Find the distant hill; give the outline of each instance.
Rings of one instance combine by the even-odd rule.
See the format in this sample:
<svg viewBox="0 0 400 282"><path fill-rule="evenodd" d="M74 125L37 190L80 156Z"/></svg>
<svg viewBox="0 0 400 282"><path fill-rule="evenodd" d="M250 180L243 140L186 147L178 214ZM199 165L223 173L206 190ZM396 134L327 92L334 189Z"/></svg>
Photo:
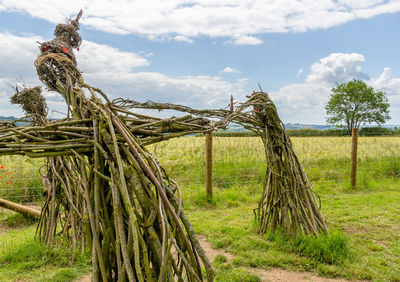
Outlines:
<svg viewBox="0 0 400 282"><path fill-rule="evenodd" d="M313 129L322 130L331 129L335 129L335 127L330 125L316 125L310 124L292 123L289 123L285 124L285 129L289 130L304 129ZM226 131L229 132L246 132L247 130L243 128L243 126L236 124L230 124L227 129ZM400 128L400 125L390 124L385 124L381 127L392 129L396 128ZM361 126L364 127L376 127L376 125L367 125L365 126Z"/></svg>
<svg viewBox="0 0 400 282"><path fill-rule="evenodd" d="M318 125L294 123L287 123L286 125L285 123L285 128L288 129L314 129L323 130L332 128L336 128L334 126L328 125Z"/></svg>
<svg viewBox="0 0 400 282"><path fill-rule="evenodd" d="M7 116L0 116L0 120L14 120L18 118L11 116L5 117Z"/></svg>
<svg viewBox="0 0 400 282"><path fill-rule="evenodd" d="M297 123L293 124L291 123L287 123L289 124L285 124L285 128L288 129L311 129L326 130L324 129L334 128L333 126L327 125L308 125ZM227 129L226 131L231 132L246 132L247 130L243 128L243 126L236 124L230 124Z"/></svg>
<svg viewBox="0 0 400 282"><path fill-rule="evenodd" d="M382 127L391 129L400 128L400 125L396 124L385 124L383 125L382 126ZM363 126L366 127L374 127L371 125L366 125L368 126Z"/></svg>

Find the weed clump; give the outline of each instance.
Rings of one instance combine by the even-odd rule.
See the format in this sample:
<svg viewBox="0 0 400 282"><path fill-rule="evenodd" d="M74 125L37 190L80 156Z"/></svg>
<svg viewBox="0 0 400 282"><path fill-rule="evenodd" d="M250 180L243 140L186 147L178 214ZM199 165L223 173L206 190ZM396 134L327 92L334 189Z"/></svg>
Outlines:
<svg viewBox="0 0 400 282"><path fill-rule="evenodd" d="M214 264L217 265L219 265L223 263L227 262L227 260L226 256L222 255L223 254L219 254L215 257L214 262Z"/></svg>
<svg viewBox="0 0 400 282"><path fill-rule="evenodd" d="M308 235L297 235L296 237L292 238L286 234L279 232L271 233L267 234L267 238L276 243L279 247L289 251L293 251L298 254L306 256L317 263L322 263L339 265L344 263L348 259L350 258L350 250L348 240L345 234L339 231L331 231L331 232L318 235L320 236Z"/></svg>
<svg viewBox="0 0 400 282"><path fill-rule="evenodd" d="M314 236L300 236L293 240L293 247L296 252L306 255L317 261L326 263L331 264L342 264L345 260L349 258L350 254L349 250L348 239L343 233L338 231L334 231L326 234L322 234L318 237Z"/></svg>
<svg viewBox="0 0 400 282"><path fill-rule="evenodd" d="M248 271L241 268L234 268L236 269L228 270L223 269L225 270L218 271L216 276L215 279L216 282L221 281L221 282L230 281L251 282L257 282L261 281L259 277L255 275L248 272Z"/></svg>

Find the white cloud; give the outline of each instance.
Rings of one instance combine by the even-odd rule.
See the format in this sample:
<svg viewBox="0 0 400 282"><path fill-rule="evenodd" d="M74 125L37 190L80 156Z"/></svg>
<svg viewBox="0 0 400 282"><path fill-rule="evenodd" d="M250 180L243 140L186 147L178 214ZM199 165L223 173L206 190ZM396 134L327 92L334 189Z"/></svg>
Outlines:
<svg viewBox="0 0 400 282"><path fill-rule="evenodd" d="M232 41L227 42L230 43L232 43L238 45L259 45L263 43L263 41L253 36L241 36Z"/></svg>
<svg viewBox="0 0 400 282"><path fill-rule="evenodd" d="M354 13L357 18L370 18L381 14L390 13L395 13L399 11L400 6L400 2L396 1L390 1L390 2L377 5L372 9L368 8L364 8L355 10ZM363 1L358 1L361 2Z"/></svg>
<svg viewBox="0 0 400 282"><path fill-rule="evenodd" d="M225 106L229 101L230 94L237 96L243 97L245 93L243 88L247 81L245 80L237 80L234 84L223 80L218 77L208 76L188 76L171 77L160 73L152 72L122 72L118 73L108 72L92 73L86 74L85 79L91 84L102 89L113 98L122 97L140 101L144 101L149 100L182 104L198 108L217 108Z"/></svg>
<svg viewBox="0 0 400 282"><path fill-rule="evenodd" d="M79 68L84 71L84 77L87 82L104 90L112 98L123 97L141 101L150 100L177 103L200 108L214 108L225 107L228 103L231 93L238 100L244 100L245 90L248 80L244 78L238 79L232 83L224 80L217 76L192 76L188 75L172 77L161 73L140 71L136 73L135 68L149 65L150 63L143 53L139 54L119 50L110 46L84 41L80 50L77 54ZM290 84L270 93L278 108L281 117L284 122L325 123L325 113L324 106L328 100L331 89L336 82L340 83L355 78L367 80L368 84L376 88L387 92L391 106L392 120L400 120L400 78L393 77L390 68L385 68L378 77L368 79L368 75L362 70L361 66L365 61L364 55L356 53L332 53L311 65L309 74L303 83ZM13 92L8 83L16 83L16 77L20 76L29 85L38 84L33 63L38 53L36 41L43 41L44 39L34 35L29 35L21 37L6 33L0 33L0 39L2 43L0 47L0 115L22 115L18 106L9 104L9 98ZM45 93L50 108L59 111L65 112L65 104L60 96L49 93ZM233 73L239 71L227 66L221 73Z"/></svg>
<svg viewBox="0 0 400 282"><path fill-rule="evenodd" d="M122 51L112 47L87 41L83 41L80 51L76 52L78 63L78 67L82 70L85 81L92 85L101 89L114 98L122 97L140 101L152 100L164 102L179 103L199 108L215 108L224 107L228 104L231 93L236 97L244 97L247 79L241 78L232 83L224 80L217 76L199 75L195 76L187 75L173 77L155 72L135 72L133 68L150 65L149 61L139 54ZM17 82L16 77L21 76L28 86L40 84L36 76L36 71L33 64L38 52L36 41L45 41L37 36L21 37L10 34L0 34L0 40L4 44L0 44L0 115L12 115L21 116L22 112L17 105L10 105L9 98L14 92L8 84ZM44 92L50 109L66 113L65 103L59 94Z"/></svg>
<svg viewBox="0 0 400 282"><path fill-rule="evenodd" d="M300 32L335 26L361 18L367 18L386 13L394 13L400 11L400 2L396 0L367 0L363 1L347 0L323 0L319 1L299 0L287 0L283 1L269 0L250 0L246 1L232 0L211 1L207 0L172 0L168 1L160 0L136 1L130 0L92 0L83 2L79 0L70 0L66 6L64 2L48 0L0 0L0 10L26 13L34 17L44 19L53 23L57 23L64 20L66 16L73 16L83 7L85 11L82 23L91 28L112 33L125 34L133 33L143 35L153 39L161 39L175 35L189 40L202 35L214 38L221 37L230 39L233 44L262 44L261 40L255 36L265 33L278 32Z"/></svg>
<svg viewBox="0 0 400 282"><path fill-rule="evenodd" d="M18 105L10 105L9 98L14 92L10 86L22 81L28 86L38 85L40 82L37 77L34 62L39 52L37 41L42 42L46 40L41 37L33 35L23 37L17 36L9 33L0 33L0 64L0 77L2 78L0 82L1 104L0 115L17 115L21 117L22 113ZM127 72L136 67L149 65L149 61L137 54L128 52L122 52L116 48L87 41L83 41L80 52L76 52L79 63L79 67L84 73L89 72L107 70L113 70L119 72ZM65 104L59 95L50 96L46 95L49 107L58 111L65 112Z"/></svg>
<svg viewBox="0 0 400 282"><path fill-rule="evenodd" d="M9 33L0 33L0 77L13 77L20 76L24 77L27 76L31 76L36 72L35 68L33 64L39 51L36 41L44 41L41 37L31 35L26 37L20 37L13 35Z"/></svg>
<svg viewBox="0 0 400 282"><path fill-rule="evenodd" d="M325 118L326 114L324 108L329 99L332 89L336 83L341 83L349 81L353 79L361 79L376 89L385 91L390 102L392 120L400 120L400 78L393 78L389 68L385 68L381 75L376 78L370 78L362 69L360 65L365 62L364 56L356 53L333 53L328 56L320 59L319 62L312 64L309 74L303 83L287 85L276 91L272 91L270 94L276 104L281 117L284 122L299 122L313 124L318 124L325 123Z"/></svg>
<svg viewBox="0 0 400 282"><path fill-rule="evenodd" d="M297 73L296 76L296 77L300 77L303 73L304 72L303 68L300 68Z"/></svg>
<svg viewBox="0 0 400 282"><path fill-rule="evenodd" d="M381 4L385 2L384 0L365 0L361 1L347 0L338 0L339 3L345 5L346 7L353 8L368 8L373 7L377 5Z"/></svg>
<svg viewBox="0 0 400 282"><path fill-rule="evenodd" d="M369 80L367 83L376 88L386 92L390 96L398 96L400 99L400 78L393 78L390 68L386 67L380 76L374 79Z"/></svg>
<svg viewBox="0 0 400 282"><path fill-rule="evenodd" d="M142 101L150 100L164 102L178 103L200 108L216 108L221 107L226 104L231 94L244 96L243 88L248 80L240 79L233 83L223 80L217 76L200 75L194 76L188 75L173 77L156 72L136 72L131 69L135 67L148 65L150 63L146 59L136 54L127 52L122 52L117 49L108 46L96 44L91 42L84 42L77 58L79 68L84 71L84 78L88 83L101 89L114 98L122 97ZM238 71L230 68L226 71L236 72Z"/></svg>
<svg viewBox="0 0 400 282"><path fill-rule="evenodd" d="M240 73L242 72L238 70L230 67L229 66L223 69L224 70L219 71L219 73L223 73L227 74L234 73Z"/></svg>
<svg viewBox="0 0 400 282"><path fill-rule="evenodd" d="M11 95L13 94L13 90L12 86L21 81L28 84L35 82L39 81L33 77L36 75L36 70L34 66L34 62L39 51L36 41L44 41L41 37L30 35L26 37L20 37L7 33L0 33L0 111L0 115L5 116L9 116L17 114L20 115L21 111L17 105L11 105L9 100Z"/></svg>
<svg viewBox="0 0 400 282"><path fill-rule="evenodd" d="M77 59L79 63L79 68L84 72L96 72L101 71L106 69L111 70L115 72L127 72L131 71L134 67L147 66L151 63L145 58L138 54L130 52L123 52L116 48L111 47L107 45L94 43L95 42L86 41L84 40L80 48L80 51L75 52Z"/></svg>
<svg viewBox="0 0 400 282"><path fill-rule="evenodd" d="M380 76L376 78L372 78L371 80L367 81L367 83L376 89L386 92L389 102L391 106L389 110L390 110L390 114L392 123L398 124L400 119L400 78L393 77L390 68L386 67Z"/></svg>
<svg viewBox="0 0 400 282"><path fill-rule="evenodd" d="M365 80L369 78L367 74L362 71L360 64L364 62L365 60L364 56L360 54L356 53L333 53L328 56L320 59L318 63L314 63L311 67L311 72L306 81L310 83L330 83L328 84L342 83L354 78Z"/></svg>
<svg viewBox="0 0 400 282"><path fill-rule="evenodd" d="M272 99L276 104L280 117L285 123L290 122L294 123L299 122L307 124L318 124L325 123L324 118L325 115L324 106L328 100L329 95L331 88L325 84L303 83L298 84L290 84L283 87L276 91L271 92L270 95Z"/></svg>
<svg viewBox="0 0 400 282"><path fill-rule="evenodd" d="M179 35L178 35L174 37L174 40L180 42L184 42L189 43L191 44L195 42L191 39L185 36Z"/></svg>

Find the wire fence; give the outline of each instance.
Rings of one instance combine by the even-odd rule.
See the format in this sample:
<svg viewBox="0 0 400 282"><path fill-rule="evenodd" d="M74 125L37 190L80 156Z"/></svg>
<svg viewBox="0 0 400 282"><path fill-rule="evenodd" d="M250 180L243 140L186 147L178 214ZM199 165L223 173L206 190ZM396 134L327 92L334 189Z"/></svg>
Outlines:
<svg viewBox="0 0 400 282"><path fill-rule="evenodd" d="M245 187L257 185L261 187L266 169L264 149L260 139L255 137L236 138L232 137L214 137L213 144L213 182L215 189L222 189L234 186ZM339 186L343 188L348 188L350 184L351 137L299 137L291 139L295 149L308 176L314 187L318 190L330 189L334 186ZM359 137L357 179L358 187L369 187L373 182L392 181L400 180L400 137ZM172 177L181 185L204 185L205 173L204 138L187 138L189 139L172 140L166 143L158 145L156 151L161 163L166 167Z"/></svg>
<svg viewBox="0 0 400 282"><path fill-rule="evenodd" d="M43 184L39 172L39 168L43 165L44 161L43 159L30 159L26 157L16 156L4 156L0 158L0 198L19 203L23 203L29 205L41 205L42 201Z"/></svg>
<svg viewBox="0 0 400 282"><path fill-rule="evenodd" d="M213 137L213 182L214 190L221 189L240 188L244 189L257 186L261 189L266 169L264 148L260 139L255 137ZM339 189L348 189L350 185L350 161L351 137L293 137L292 142L309 179L317 192L331 189L335 187ZM167 172L180 186L183 194L201 190L205 182L205 140L201 137L184 137L149 146L148 150L155 154ZM358 148L357 187L361 189L369 187L377 183L395 182L400 180L400 137L359 137ZM20 203L41 205L42 201L43 184L39 173L39 169L44 160L16 156L0 157L0 198Z"/></svg>

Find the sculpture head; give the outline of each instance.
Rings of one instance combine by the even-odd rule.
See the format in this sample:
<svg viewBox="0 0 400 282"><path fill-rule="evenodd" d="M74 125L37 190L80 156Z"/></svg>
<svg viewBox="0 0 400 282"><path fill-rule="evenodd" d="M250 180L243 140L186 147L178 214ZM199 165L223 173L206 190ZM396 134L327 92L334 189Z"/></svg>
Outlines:
<svg viewBox="0 0 400 282"><path fill-rule="evenodd" d="M49 89L58 92L65 98L68 90L68 85L74 86L81 78L81 74L77 67L77 62L73 50L79 47L82 41L81 37L78 32L79 28L79 20L83 12L81 10L75 20L68 20L68 24L58 24L55 29L54 34L55 38L50 41L41 43L39 47L41 52L36 61L35 64L39 78ZM69 84L66 77L70 77L72 81Z"/></svg>

